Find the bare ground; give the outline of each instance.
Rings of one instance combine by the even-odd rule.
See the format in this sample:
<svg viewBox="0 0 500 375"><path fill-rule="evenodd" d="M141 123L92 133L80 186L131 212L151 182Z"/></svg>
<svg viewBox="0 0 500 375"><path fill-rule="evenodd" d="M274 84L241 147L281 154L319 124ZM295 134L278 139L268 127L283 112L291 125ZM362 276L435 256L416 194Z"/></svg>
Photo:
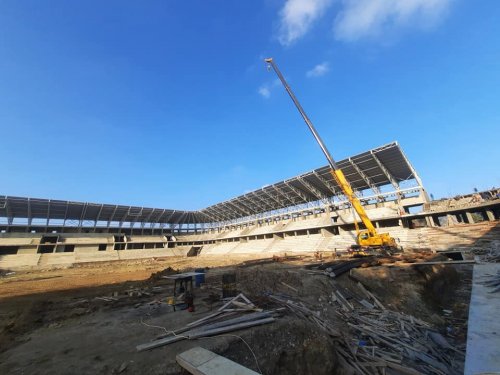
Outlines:
<svg viewBox="0 0 500 375"><path fill-rule="evenodd" d="M181 374L180 369L175 360L175 355L194 346L203 346L264 374L315 374L344 373L341 365L335 356L332 340L316 327L291 315L286 315L273 324L234 333L237 337L232 335L182 342L145 352L137 352L135 346L149 341L168 330L176 329L205 315L213 308L207 297L211 294L219 294L221 274L230 271L236 272L239 288L261 308L273 307L264 296L267 292L285 295L298 299L333 318L334 307L325 300L333 281L322 275L312 275L301 267L312 259L283 263L272 263L241 268L237 267L242 258L195 258L165 258L152 260L90 264L68 269L26 272L0 278L0 373L19 374ZM438 270L417 271L412 268L395 267L388 272L386 267L361 268L356 270L356 275L372 286L372 290L383 303L396 309L409 312L436 325L440 330L456 340L457 346L465 343L466 322L470 289L470 267L465 266L458 272L445 273ZM151 275L169 267L171 272L207 266L207 288L196 290L196 312L181 311L171 312L165 302L173 290L169 281ZM345 275L334 282L348 288L355 284ZM111 297L117 300L102 300L95 297ZM442 310L453 310L452 316Z"/></svg>

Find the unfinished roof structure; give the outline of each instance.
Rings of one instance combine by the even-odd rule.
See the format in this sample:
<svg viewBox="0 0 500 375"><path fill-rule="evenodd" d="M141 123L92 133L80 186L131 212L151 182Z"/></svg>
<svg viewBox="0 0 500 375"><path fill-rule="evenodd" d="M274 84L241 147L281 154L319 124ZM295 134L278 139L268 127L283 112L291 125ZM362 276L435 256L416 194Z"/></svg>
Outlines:
<svg viewBox="0 0 500 375"><path fill-rule="evenodd" d="M117 205L7 196L0 196L0 225L4 231L14 227L23 227L42 226L47 228L53 226L61 227L98 228L146 227L157 228L223 223L249 218L255 219L280 210L307 206L312 204L316 207L334 204L345 201L338 185L331 175L329 166L324 166L317 169L216 204L198 211L190 211ZM421 180L396 141L337 162L347 179L362 201L366 202L383 199L392 195L413 193L423 191Z"/></svg>

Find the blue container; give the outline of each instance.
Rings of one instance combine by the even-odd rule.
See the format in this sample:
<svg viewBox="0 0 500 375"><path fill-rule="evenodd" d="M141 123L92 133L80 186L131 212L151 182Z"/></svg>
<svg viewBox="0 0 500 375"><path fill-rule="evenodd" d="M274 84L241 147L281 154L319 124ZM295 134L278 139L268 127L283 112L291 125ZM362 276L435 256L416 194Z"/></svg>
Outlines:
<svg viewBox="0 0 500 375"><path fill-rule="evenodd" d="M196 275L195 278L195 286L199 288L202 283L205 283L205 269L203 268L199 268L194 270L194 272L198 273L202 273L203 274Z"/></svg>

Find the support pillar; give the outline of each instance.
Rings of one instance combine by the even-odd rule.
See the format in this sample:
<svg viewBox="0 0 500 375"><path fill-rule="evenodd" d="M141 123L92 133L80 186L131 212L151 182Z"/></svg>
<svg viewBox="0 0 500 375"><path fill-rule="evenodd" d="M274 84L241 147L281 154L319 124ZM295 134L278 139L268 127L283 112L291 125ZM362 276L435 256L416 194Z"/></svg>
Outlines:
<svg viewBox="0 0 500 375"><path fill-rule="evenodd" d="M427 226L431 227L435 227L435 223L433 217L431 216L425 216L425 221L426 219Z"/></svg>
<svg viewBox="0 0 500 375"><path fill-rule="evenodd" d="M450 226L456 225L458 222L456 215L451 214L447 214L447 225Z"/></svg>
<svg viewBox="0 0 500 375"><path fill-rule="evenodd" d="M469 212L465 212L465 214L467 221L469 224L473 224L474 223L474 219L471 213Z"/></svg>
<svg viewBox="0 0 500 375"><path fill-rule="evenodd" d="M494 211L488 210L485 211L485 212L488 220L491 221L495 221L495 216L493 212Z"/></svg>

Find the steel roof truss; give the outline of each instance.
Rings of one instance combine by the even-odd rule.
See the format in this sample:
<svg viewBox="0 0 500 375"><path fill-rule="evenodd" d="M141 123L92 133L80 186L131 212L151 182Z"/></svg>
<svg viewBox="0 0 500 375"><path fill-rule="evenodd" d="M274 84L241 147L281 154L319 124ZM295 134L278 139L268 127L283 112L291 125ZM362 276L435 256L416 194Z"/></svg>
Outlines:
<svg viewBox="0 0 500 375"><path fill-rule="evenodd" d="M273 209L278 209L283 206L285 205L284 201L279 200L278 197L275 197L269 192L265 189L262 189L260 190L275 202L277 203L278 207Z"/></svg>
<svg viewBox="0 0 500 375"><path fill-rule="evenodd" d="M353 160L354 159L350 158L348 159L350 163L356 171L375 194L375 195L379 195L381 194L380 190L372 181L359 167Z"/></svg>
<svg viewBox="0 0 500 375"><path fill-rule="evenodd" d="M328 190L332 192L332 196L336 196L338 199L342 199L341 193L338 192L336 186L329 181L321 175L315 171L313 171L314 174L318 179Z"/></svg>
<svg viewBox="0 0 500 375"><path fill-rule="evenodd" d="M32 199L28 198L28 219L27 217L28 222L28 226L31 226L32 224L32 213L31 200Z"/></svg>
<svg viewBox="0 0 500 375"><path fill-rule="evenodd" d="M310 197L301 190L290 183L286 181L284 181L284 184L289 188L298 196L305 202L302 203L306 203L310 201L311 201Z"/></svg>
<svg viewBox="0 0 500 375"><path fill-rule="evenodd" d="M254 191L250 193L256 199L265 204L264 208L265 207L267 206L266 210L274 210L275 208L275 204L271 203L276 201L271 197L271 200L265 199L258 193L255 191ZM261 189L261 191L269 197L271 196L267 194L264 189Z"/></svg>
<svg viewBox="0 0 500 375"><path fill-rule="evenodd" d="M150 213L147 217L140 221L141 225L140 223L141 228L144 228L146 224L147 223L148 223L153 214L156 210L157 209L152 209Z"/></svg>
<svg viewBox="0 0 500 375"><path fill-rule="evenodd" d="M311 193L324 203L327 204L328 198L327 196L318 189L315 187L304 178L302 177L298 177L298 180L306 187L311 191Z"/></svg>
<svg viewBox="0 0 500 375"><path fill-rule="evenodd" d="M228 205L232 206L233 208L241 213L243 213L244 216L252 216L253 214L252 212L248 211L247 212L246 206L241 203L241 201L239 202L226 201L225 204ZM244 207L246 208L241 208ZM242 215L237 215L240 216Z"/></svg>
<svg viewBox="0 0 500 375"><path fill-rule="evenodd" d="M108 227L110 226L111 222L115 221L113 220L115 216L116 212L118 208L118 205L115 205L115 207L108 221Z"/></svg>
<svg viewBox="0 0 500 375"><path fill-rule="evenodd" d="M292 206L295 205L302 203L300 202L296 202L295 199L292 199L289 194L284 191L276 185L272 185L272 189L273 187L275 191L286 199L290 202Z"/></svg>
<svg viewBox="0 0 500 375"><path fill-rule="evenodd" d="M104 206L102 203L101 206L99 210L97 215L96 216L94 226L94 230L96 229L98 221L99 221L99 218L102 212Z"/></svg>
<svg viewBox="0 0 500 375"><path fill-rule="evenodd" d="M251 212L251 215L254 215L261 210L259 210L259 205L257 204L251 199L246 195L245 195L233 200L230 201L241 205Z"/></svg>
<svg viewBox="0 0 500 375"><path fill-rule="evenodd" d="M387 169L382 163L376 154L372 151L371 150L371 154L373 158L386 177L387 177L396 191L399 191L400 189L399 183L397 181L394 177Z"/></svg>

